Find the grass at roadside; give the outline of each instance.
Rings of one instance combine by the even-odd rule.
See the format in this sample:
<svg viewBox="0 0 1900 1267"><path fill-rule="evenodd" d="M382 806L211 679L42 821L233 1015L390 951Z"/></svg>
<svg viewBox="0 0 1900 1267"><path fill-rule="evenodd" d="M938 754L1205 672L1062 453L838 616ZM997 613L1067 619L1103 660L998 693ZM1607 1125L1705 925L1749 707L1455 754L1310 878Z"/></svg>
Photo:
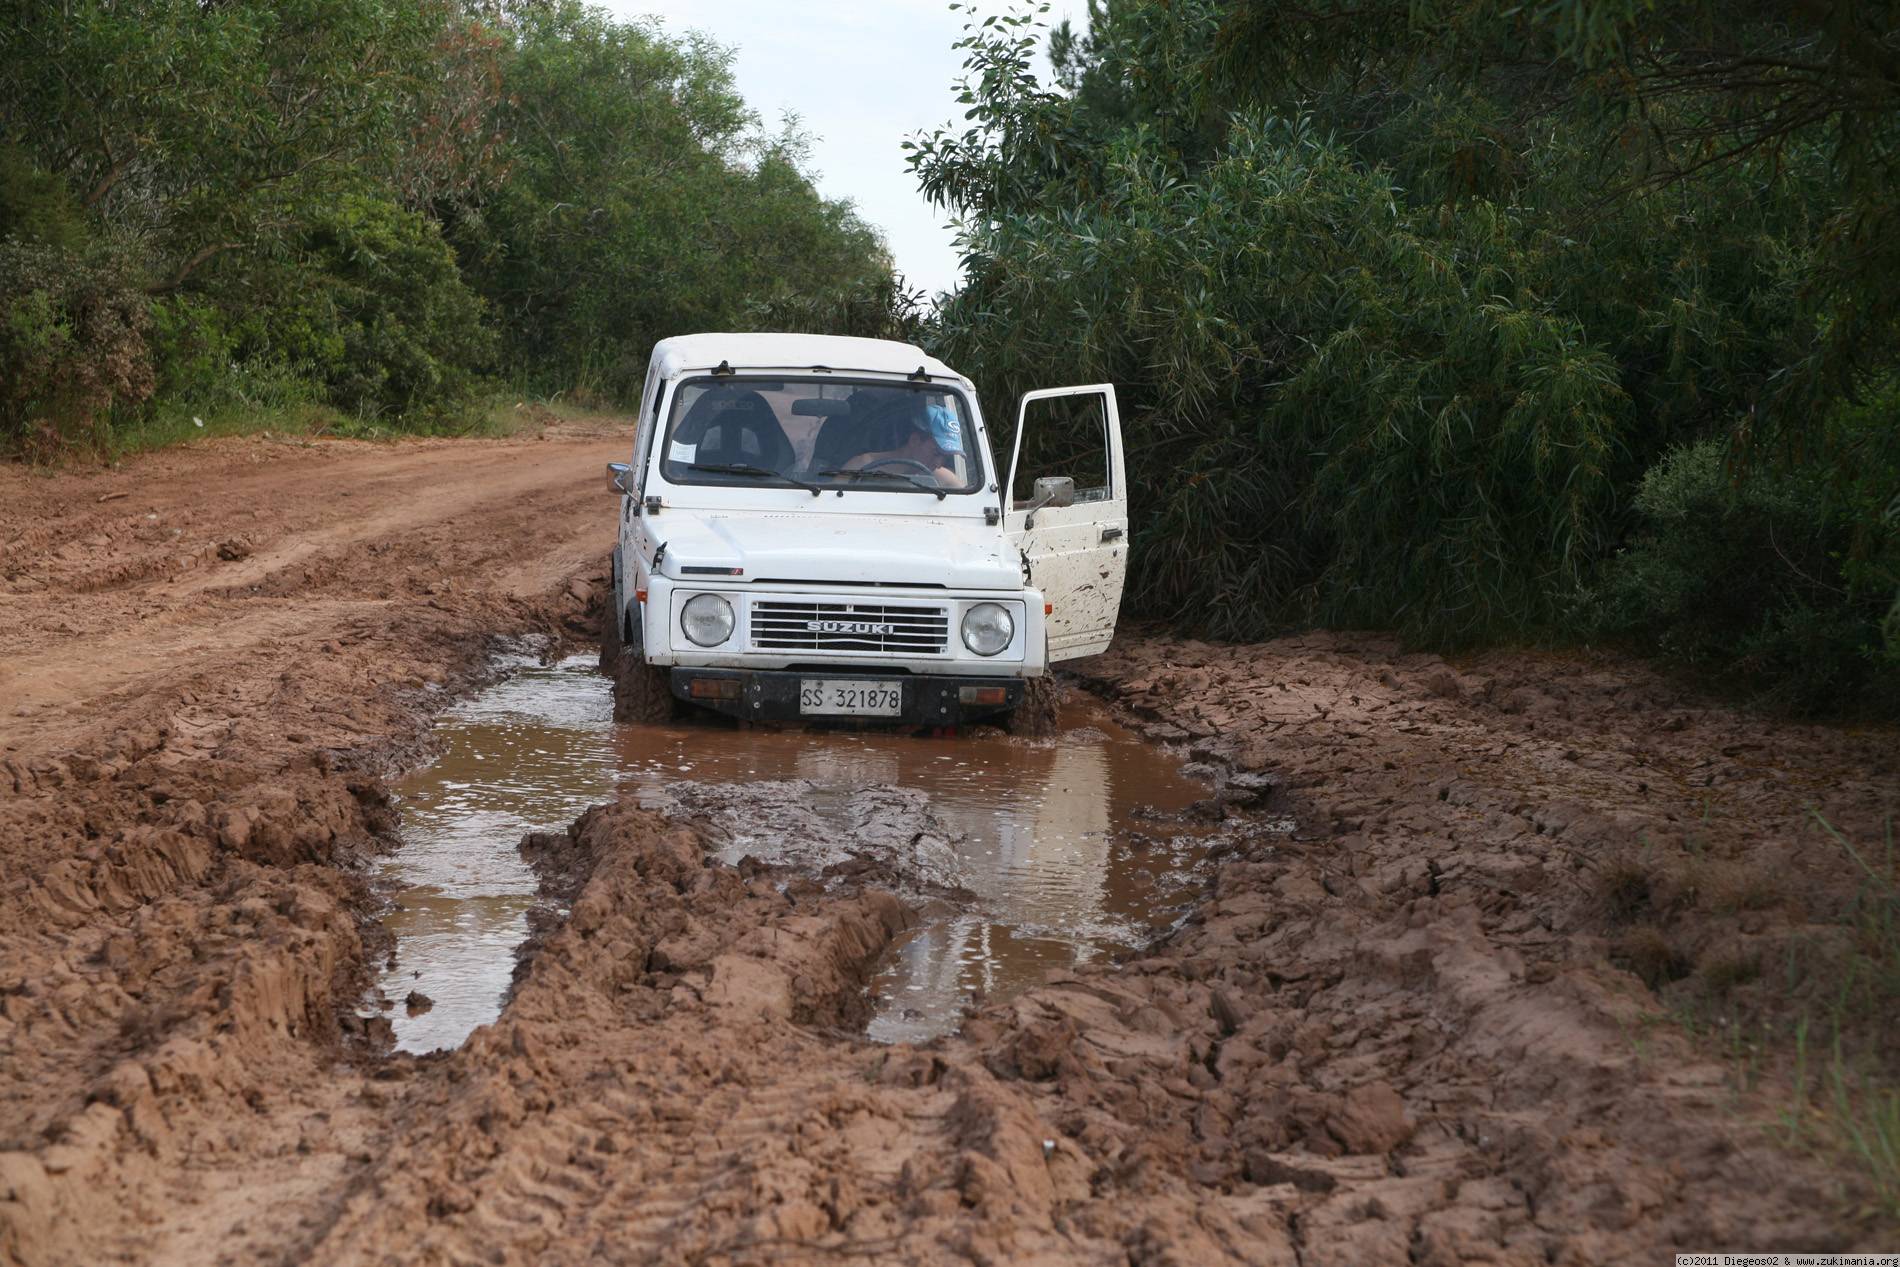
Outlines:
<svg viewBox="0 0 1900 1267"><path fill-rule="evenodd" d="M1837 1037L1817 1075L1798 1082L1787 1120L1796 1139L1805 1138L1838 1155L1863 1174L1871 1184L1874 1208L1889 1220L1900 1220L1900 1092L1891 1069L1872 1069L1844 1055Z"/></svg>
<svg viewBox="0 0 1900 1267"><path fill-rule="evenodd" d="M1609 924L1622 930L1612 941L1612 958L1644 980L1666 1005L1652 1020L1672 1024L1727 1060L1738 1093L1764 1089L1781 1106L1770 1128L1784 1145L1830 1154L1863 1183L1869 1198L1861 1213L1900 1223L1900 864L1891 820L1878 846L1852 840L1818 812L1810 811L1814 823L1838 851L1842 884L1832 893L1796 893L1767 873L1703 856L1691 845L1679 857L1663 858L1649 844L1601 868L1596 883ZM1631 1035L1640 1057L1644 1037Z"/></svg>
<svg viewBox="0 0 1900 1267"><path fill-rule="evenodd" d="M263 435L299 439L337 438L371 440L391 440L416 436L491 438L534 433L556 422L604 422L624 416L614 410L583 407L563 401L496 395L452 416L418 426L411 422L395 425L342 412L328 406L294 400L233 403L214 408L173 407L156 410L151 416L112 431L111 456L117 458L223 436Z"/></svg>
<svg viewBox="0 0 1900 1267"><path fill-rule="evenodd" d="M260 434L265 433L308 437L328 433L340 417L335 411L320 405L292 404L216 408L164 410L113 431L110 439L113 458L171 447L206 438Z"/></svg>
<svg viewBox="0 0 1900 1267"><path fill-rule="evenodd" d="M1827 1056L1811 1091L1805 1079L1797 1083L1797 1109L1808 1109L1808 1122L1824 1144L1852 1160L1871 1180L1882 1213L1900 1220L1900 1069L1896 1068L1893 1027L1900 1022L1900 870L1896 869L1894 825L1888 821L1878 855L1850 840L1816 811L1813 819L1852 862L1858 880L1843 921L1853 936L1826 1005L1825 1022L1832 1037ZM1805 1046L1808 1021L1803 1017L1801 1040Z"/></svg>

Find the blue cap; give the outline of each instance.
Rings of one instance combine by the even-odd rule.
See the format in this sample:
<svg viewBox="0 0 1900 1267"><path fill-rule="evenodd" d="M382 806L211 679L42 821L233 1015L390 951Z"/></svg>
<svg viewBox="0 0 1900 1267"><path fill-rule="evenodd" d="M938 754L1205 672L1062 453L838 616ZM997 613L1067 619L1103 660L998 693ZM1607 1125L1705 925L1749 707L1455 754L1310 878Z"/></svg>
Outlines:
<svg viewBox="0 0 1900 1267"><path fill-rule="evenodd" d="M926 407L927 428L938 448L946 454L959 455L964 452L962 429L960 421L955 410L943 403L928 403Z"/></svg>

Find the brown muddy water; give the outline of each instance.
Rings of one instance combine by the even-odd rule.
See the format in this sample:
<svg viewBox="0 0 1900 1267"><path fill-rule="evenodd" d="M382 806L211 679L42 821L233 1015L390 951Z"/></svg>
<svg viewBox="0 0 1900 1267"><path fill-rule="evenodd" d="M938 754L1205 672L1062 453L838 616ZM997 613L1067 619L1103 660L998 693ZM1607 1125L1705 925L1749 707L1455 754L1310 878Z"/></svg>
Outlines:
<svg viewBox="0 0 1900 1267"><path fill-rule="evenodd" d="M417 1052L455 1046L498 1013L535 898L536 879L515 848L525 832L563 828L588 807L621 794L703 825L726 862L748 857L813 872L856 857L873 856L894 870L923 917L874 978L870 1038L919 1041L955 1028L967 1003L1020 990L1048 973L1147 944L1181 916L1220 828L1202 823L1212 787L1184 773L1179 761L1116 725L1103 705L1073 691L1061 735L1027 742L982 727L947 740L844 730L738 730L716 721L660 727L614 725L608 685L587 655L550 665L523 662L509 677L446 712L435 728L441 756L397 785L402 845L384 860L382 879L397 907L385 921L396 939L395 962L380 981L400 1049ZM404 1006L411 990L432 1000L425 1011Z"/></svg>

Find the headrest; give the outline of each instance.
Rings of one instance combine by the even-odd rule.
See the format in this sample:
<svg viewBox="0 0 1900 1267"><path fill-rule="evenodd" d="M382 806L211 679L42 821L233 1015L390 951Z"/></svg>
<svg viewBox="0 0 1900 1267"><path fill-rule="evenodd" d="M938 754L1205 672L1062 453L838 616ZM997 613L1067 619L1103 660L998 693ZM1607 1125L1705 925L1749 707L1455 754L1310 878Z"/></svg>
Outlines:
<svg viewBox="0 0 1900 1267"><path fill-rule="evenodd" d="M744 426L757 427L768 421L776 427L776 416L767 402L756 390L735 386L720 386L708 390L692 405L673 437L677 443L698 444L708 428L723 421L734 421Z"/></svg>

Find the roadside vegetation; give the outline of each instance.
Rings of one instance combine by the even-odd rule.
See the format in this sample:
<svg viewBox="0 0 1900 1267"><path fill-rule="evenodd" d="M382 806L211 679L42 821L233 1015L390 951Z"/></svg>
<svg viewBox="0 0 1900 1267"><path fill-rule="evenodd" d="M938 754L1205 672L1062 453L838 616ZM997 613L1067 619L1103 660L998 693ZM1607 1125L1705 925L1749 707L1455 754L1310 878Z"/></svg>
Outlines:
<svg viewBox="0 0 1900 1267"><path fill-rule="evenodd" d="M1889 1219L1900 1218L1900 1032L1900 862L1891 819L1876 840L1855 841L1816 811L1809 811L1821 850L1811 874L1795 881L1757 861L1723 855L1692 830L1681 850L1662 850L1645 840L1627 854L1601 861L1594 876L1612 961L1644 980L1664 1006L1652 1021L1674 1023L1726 1058L1739 1090L1755 1091L1766 1075L1785 1083L1769 1097L1780 1106L1772 1127L1787 1145L1832 1150L1866 1178L1871 1201Z"/></svg>
<svg viewBox="0 0 1900 1267"><path fill-rule="evenodd" d="M795 126L769 131L742 103L723 48L569 2L491 5L470 0L296 0L272 4L21 0L0 23L0 448L35 458L116 451L219 430L270 428L352 434L484 430L513 421L515 401L606 407L636 390L652 342L685 326L887 333L910 305L877 232L813 188Z"/></svg>
<svg viewBox="0 0 1900 1267"><path fill-rule="evenodd" d="M1900 248L1900 80L1892 67L1899 9L1889 2L1790 12L1774 5L1472 4L1093 0L1088 30L1044 32L1034 11L972 21L965 41L968 119L915 143L911 162L925 192L960 218L967 273L934 332L939 352L978 377L993 409L1047 382L1114 381L1121 390L1135 484L1132 608L1201 634L1248 639L1300 624L1393 628L1436 648L1525 640L1610 640L1665 654L1761 701L1805 712L1900 713Z"/></svg>
<svg viewBox="0 0 1900 1267"><path fill-rule="evenodd" d="M1248 640L1307 625L1396 629L1413 644L1447 651L1510 643L1613 644L1684 666L1720 690L1777 711L1893 722L1900 712L1900 9L1887 2L1794 9L1770 4L1333 0L1291 6L1264 0L1091 0L1088 31L1044 30L1032 8L967 26L965 119L912 144L921 187L959 219L967 272L931 332L944 358L975 375L993 411L1049 382L1113 381L1119 388L1132 477L1130 609L1195 635ZM1900 961L1893 838L1853 838L1819 818L1800 865L1775 870L1685 838L1591 859L1597 882L1583 921L1660 1002L1655 1020L1692 1032L1781 1110L1770 1126L1791 1147L1824 1149L1861 1176L1884 1218L1900 1217Z"/></svg>

